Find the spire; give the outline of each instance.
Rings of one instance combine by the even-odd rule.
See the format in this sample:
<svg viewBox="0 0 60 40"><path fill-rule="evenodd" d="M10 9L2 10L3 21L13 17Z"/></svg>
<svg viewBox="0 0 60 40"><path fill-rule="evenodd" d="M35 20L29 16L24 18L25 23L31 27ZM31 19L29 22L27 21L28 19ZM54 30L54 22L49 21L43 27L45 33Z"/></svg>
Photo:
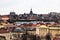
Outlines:
<svg viewBox="0 0 60 40"><path fill-rule="evenodd" d="M32 12L32 7L31 10Z"/></svg>
<svg viewBox="0 0 60 40"><path fill-rule="evenodd" d="M31 7L30 14L33 14L32 8Z"/></svg>

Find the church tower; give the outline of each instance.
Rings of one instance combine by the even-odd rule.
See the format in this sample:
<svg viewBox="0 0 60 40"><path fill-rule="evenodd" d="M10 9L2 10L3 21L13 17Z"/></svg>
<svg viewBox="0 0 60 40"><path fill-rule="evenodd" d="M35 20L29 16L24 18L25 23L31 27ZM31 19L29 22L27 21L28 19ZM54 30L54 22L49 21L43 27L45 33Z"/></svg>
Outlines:
<svg viewBox="0 0 60 40"><path fill-rule="evenodd" d="M31 7L30 14L33 14L32 8Z"/></svg>

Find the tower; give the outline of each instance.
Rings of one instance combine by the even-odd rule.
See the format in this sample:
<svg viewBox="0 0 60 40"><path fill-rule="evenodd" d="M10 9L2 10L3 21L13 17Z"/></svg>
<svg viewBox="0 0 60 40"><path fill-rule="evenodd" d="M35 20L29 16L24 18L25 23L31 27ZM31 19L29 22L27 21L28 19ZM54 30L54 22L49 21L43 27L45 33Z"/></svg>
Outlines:
<svg viewBox="0 0 60 40"><path fill-rule="evenodd" d="M31 7L30 14L33 14L32 8Z"/></svg>

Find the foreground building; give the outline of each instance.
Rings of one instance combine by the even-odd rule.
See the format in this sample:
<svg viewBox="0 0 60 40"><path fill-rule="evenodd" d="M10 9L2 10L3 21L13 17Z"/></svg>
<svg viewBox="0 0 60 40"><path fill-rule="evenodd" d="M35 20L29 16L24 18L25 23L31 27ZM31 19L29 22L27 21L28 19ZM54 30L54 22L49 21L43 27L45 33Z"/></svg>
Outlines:
<svg viewBox="0 0 60 40"><path fill-rule="evenodd" d="M4 36L6 39L7 40L15 40L19 39L20 40L22 35L26 32L30 33L28 34L38 35L43 38L40 39L47 37L45 36L49 34L51 38L51 40L52 40L57 36L55 35L60 35L60 27L58 26L49 26L49 27L45 25L40 25L40 26L28 27L26 27L24 32L20 32L22 31L20 27L16 27L15 29L11 27L6 29L7 28L3 29L0 29L1 31L0 32L0 36ZM14 29L14 31L11 30ZM8 30L7 31L7 29L8 29ZM10 30L10 31L9 32L9 30ZM19 36L18 37L18 35L19 35Z"/></svg>
<svg viewBox="0 0 60 40"><path fill-rule="evenodd" d="M59 26L53 27L55 26L51 26L49 27L45 25L40 25L42 26L36 27L36 34L42 36L40 37L45 37L49 32L49 34L51 38L51 40L53 40L54 37L56 37L56 35L60 35L60 29L59 31L60 27Z"/></svg>

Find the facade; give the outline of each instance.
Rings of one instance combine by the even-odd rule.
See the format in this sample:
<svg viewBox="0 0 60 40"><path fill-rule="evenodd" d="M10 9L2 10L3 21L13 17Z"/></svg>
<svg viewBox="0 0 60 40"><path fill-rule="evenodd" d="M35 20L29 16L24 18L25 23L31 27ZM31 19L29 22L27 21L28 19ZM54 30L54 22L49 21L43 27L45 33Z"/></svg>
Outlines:
<svg viewBox="0 0 60 40"><path fill-rule="evenodd" d="M2 37L5 37L5 38L1 38L1 40L21 40L21 37L23 33L4 33L0 35L0 37L2 36ZM18 35L20 36L18 37ZM20 38L20 39L19 39Z"/></svg>
<svg viewBox="0 0 60 40"><path fill-rule="evenodd" d="M56 37L56 35L60 35L60 29L59 31L60 27L55 27L51 26L53 27L48 27L44 25L43 26L45 27L39 26L41 27L36 27L36 34L37 34L44 37L49 33L51 37L51 40L53 40L54 37Z"/></svg>

